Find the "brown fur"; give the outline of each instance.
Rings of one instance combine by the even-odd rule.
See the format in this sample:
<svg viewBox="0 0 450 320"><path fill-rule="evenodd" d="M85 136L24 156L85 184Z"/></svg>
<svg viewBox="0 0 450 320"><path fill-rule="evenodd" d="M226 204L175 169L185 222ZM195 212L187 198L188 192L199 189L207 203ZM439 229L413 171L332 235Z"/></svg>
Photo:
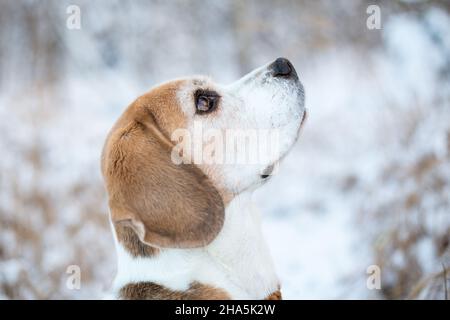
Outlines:
<svg viewBox="0 0 450 320"><path fill-rule="evenodd" d="M124 299L141 300L215 300L227 300L231 299L227 293L221 289L206 285L201 284L197 282L192 283L186 291L174 291L150 282L140 282L138 283L133 283L125 285L120 291L120 298Z"/></svg>
<svg viewBox="0 0 450 320"><path fill-rule="evenodd" d="M176 100L176 93L181 82L172 82L154 89L134 102L125 112L112 129L105 145L102 157L102 170L108 193L112 219L117 231L118 225L130 227L145 244L156 247L187 248L204 246L211 242L222 228L224 216L224 206L221 196L210 181L196 165L173 163L170 156L172 145L170 138L172 131L185 125L185 120ZM138 248L134 242L121 232L119 241L125 241L134 253L142 252L142 248Z"/></svg>

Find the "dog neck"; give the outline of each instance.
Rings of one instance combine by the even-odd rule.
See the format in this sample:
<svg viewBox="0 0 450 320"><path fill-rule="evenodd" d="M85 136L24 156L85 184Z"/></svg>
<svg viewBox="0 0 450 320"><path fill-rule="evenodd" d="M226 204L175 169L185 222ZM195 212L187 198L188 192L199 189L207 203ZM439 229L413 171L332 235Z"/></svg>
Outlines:
<svg viewBox="0 0 450 320"><path fill-rule="evenodd" d="M156 254L152 256L133 256L116 238L116 244L118 259L118 268L116 277L113 284L113 290L116 297L121 297L120 291L131 284L141 284L145 283L175 293L192 292L193 284L200 284L210 288L216 288L226 293L231 299L264 299L278 290L279 282L275 274L272 260L267 246L262 235L259 213L251 202L251 192L246 192L233 199L226 208L224 226L214 241L205 247L193 249L162 249Z"/></svg>

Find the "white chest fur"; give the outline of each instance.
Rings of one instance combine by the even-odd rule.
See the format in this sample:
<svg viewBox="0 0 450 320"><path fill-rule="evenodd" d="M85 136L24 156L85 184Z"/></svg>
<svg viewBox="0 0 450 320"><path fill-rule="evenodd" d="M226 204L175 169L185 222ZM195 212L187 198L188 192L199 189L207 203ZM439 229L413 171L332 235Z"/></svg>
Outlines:
<svg viewBox="0 0 450 320"><path fill-rule="evenodd" d="M134 258L116 241L118 260L118 271L112 288L116 292L127 283L146 281L153 282L164 286L172 290L186 290L192 282L196 281L223 289L229 293L233 299L263 299L278 289L278 281L268 249L262 235L258 211L252 206L250 193L244 193L235 198L227 207L225 215L225 222L223 228L215 240L207 247L195 249L166 249L154 258Z"/></svg>

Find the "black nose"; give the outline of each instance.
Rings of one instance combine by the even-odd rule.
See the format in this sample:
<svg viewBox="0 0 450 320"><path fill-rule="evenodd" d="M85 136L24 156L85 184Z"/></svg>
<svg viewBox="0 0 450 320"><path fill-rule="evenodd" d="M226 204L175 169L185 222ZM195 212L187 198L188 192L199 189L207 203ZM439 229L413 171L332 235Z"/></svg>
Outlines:
<svg viewBox="0 0 450 320"><path fill-rule="evenodd" d="M295 70L293 66L289 60L285 58L277 58L269 67L272 71L272 75L275 77L285 77L296 76L296 74Z"/></svg>

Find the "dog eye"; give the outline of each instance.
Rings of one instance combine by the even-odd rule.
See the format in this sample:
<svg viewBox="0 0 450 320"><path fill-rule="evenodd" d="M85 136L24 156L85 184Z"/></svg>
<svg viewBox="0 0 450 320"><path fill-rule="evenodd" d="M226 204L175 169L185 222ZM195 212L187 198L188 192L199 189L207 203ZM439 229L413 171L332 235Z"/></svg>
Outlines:
<svg viewBox="0 0 450 320"><path fill-rule="evenodd" d="M196 111L198 114L202 114L207 113L212 111L216 108L218 103L219 97L216 92L206 92L200 91L196 93L195 97Z"/></svg>

